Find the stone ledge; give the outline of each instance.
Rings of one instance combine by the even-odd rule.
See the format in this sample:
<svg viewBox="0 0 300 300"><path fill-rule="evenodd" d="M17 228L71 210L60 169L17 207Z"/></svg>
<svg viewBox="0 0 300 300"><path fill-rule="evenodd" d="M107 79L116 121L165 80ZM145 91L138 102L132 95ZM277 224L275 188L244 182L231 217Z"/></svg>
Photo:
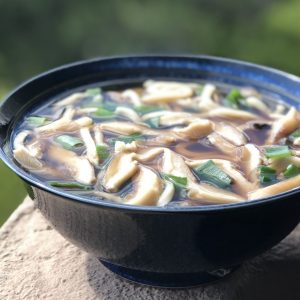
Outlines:
<svg viewBox="0 0 300 300"><path fill-rule="evenodd" d="M246 263L229 278L216 284L198 288L181 290L159 289L142 286L128 282L105 269L96 259L71 244L48 225L46 221L38 211L34 209L32 201L27 197L0 230L0 299L54 299L74 300L89 299L153 299L157 300L180 299L237 299L241 300L260 299L286 299L299 299L300 291L300 225L281 243L263 255Z"/></svg>

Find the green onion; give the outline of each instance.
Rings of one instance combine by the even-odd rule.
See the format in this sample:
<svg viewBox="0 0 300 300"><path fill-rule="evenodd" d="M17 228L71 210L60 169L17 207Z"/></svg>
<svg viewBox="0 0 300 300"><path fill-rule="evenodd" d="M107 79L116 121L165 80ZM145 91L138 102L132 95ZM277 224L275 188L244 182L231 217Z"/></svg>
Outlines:
<svg viewBox="0 0 300 300"><path fill-rule="evenodd" d="M221 188L225 188L229 187L232 182L232 179L222 170L211 160L209 160L199 167L198 166L195 170L196 174L203 180L213 184Z"/></svg>
<svg viewBox="0 0 300 300"><path fill-rule="evenodd" d="M289 137L296 138L300 137L300 130L298 129L296 130L292 133L289 135Z"/></svg>
<svg viewBox="0 0 300 300"><path fill-rule="evenodd" d="M115 111L115 110L118 106L118 104L114 102L110 101L107 101L103 103L102 107L106 109L107 110L111 111Z"/></svg>
<svg viewBox="0 0 300 300"><path fill-rule="evenodd" d="M94 116L99 117L113 117L114 115L114 113L113 112L102 107L98 107L96 112L93 113Z"/></svg>
<svg viewBox="0 0 300 300"><path fill-rule="evenodd" d="M50 181L47 183L54 187L70 189L74 189L89 190L93 189L93 187L91 186L82 184L77 182L61 181Z"/></svg>
<svg viewBox="0 0 300 300"><path fill-rule="evenodd" d="M89 88L91 89L87 89L85 92L86 95L89 96L96 96L100 95L102 91L101 88Z"/></svg>
<svg viewBox="0 0 300 300"><path fill-rule="evenodd" d="M203 90L203 86L201 85L200 85L194 88L194 90L196 95L201 95L201 94Z"/></svg>
<svg viewBox="0 0 300 300"><path fill-rule="evenodd" d="M72 150L77 147L83 146L84 144L82 140L76 137L67 135L63 135L55 137L55 141L60 144L64 148L68 150Z"/></svg>
<svg viewBox="0 0 300 300"><path fill-rule="evenodd" d="M226 99L227 103L234 108L237 108L241 105L240 101L245 98L241 95L239 90L237 89L231 89L231 90L227 96Z"/></svg>
<svg viewBox="0 0 300 300"><path fill-rule="evenodd" d="M286 177L292 177L300 174L300 168L299 168L293 164L289 164L283 174Z"/></svg>
<svg viewBox="0 0 300 300"><path fill-rule="evenodd" d="M109 155L109 151L107 146L105 145L96 145L96 150L98 155L101 160L105 160Z"/></svg>
<svg viewBox="0 0 300 300"><path fill-rule="evenodd" d="M160 125L160 118L159 116L157 117L151 118L145 121L146 124L147 122L148 126L149 124L151 128L158 128Z"/></svg>
<svg viewBox="0 0 300 300"><path fill-rule="evenodd" d="M26 119L26 120L29 124L33 126L38 126L36 127L41 126L47 124L49 120L47 119L49 118L43 117L35 116L31 116L27 118Z"/></svg>
<svg viewBox="0 0 300 300"><path fill-rule="evenodd" d="M163 178L166 180L167 180L171 182L176 186L180 188L186 188L187 184L187 177L182 177L176 176L169 174L163 174Z"/></svg>
<svg viewBox="0 0 300 300"><path fill-rule="evenodd" d="M270 167L266 166L261 166L260 165L259 170L260 171L259 176L260 181L263 185L265 183L269 183L275 181L276 181L276 170Z"/></svg>
<svg viewBox="0 0 300 300"><path fill-rule="evenodd" d="M115 138L112 138L108 141L113 145L114 145L116 141L121 141L127 144L127 143L131 143L133 141L140 140L144 140L145 138L142 134L138 133L135 133L127 136L123 136L121 135Z"/></svg>
<svg viewBox="0 0 300 300"><path fill-rule="evenodd" d="M133 107L135 111L141 114L144 114L149 113L155 111L163 110L163 107L156 105L152 105L140 104L142 105L137 105Z"/></svg>
<svg viewBox="0 0 300 300"><path fill-rule="evenodd" d="M288 147L289 146L270 146L265 149L265 154L267 158L279 159L291 156L291 152Z"/></svg>

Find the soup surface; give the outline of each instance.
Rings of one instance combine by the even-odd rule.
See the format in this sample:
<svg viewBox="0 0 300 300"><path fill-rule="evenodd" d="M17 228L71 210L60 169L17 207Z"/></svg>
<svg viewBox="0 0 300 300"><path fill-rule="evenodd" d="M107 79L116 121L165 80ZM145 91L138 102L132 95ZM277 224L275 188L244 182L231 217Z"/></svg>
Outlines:
<svg viewBox="0 0 300 300"><path fill-rule="evenodd" d="M132 205L177 206L218 204L242 202L274 195L300 186L300 114L294 107L288 107L265 98L252 88L244 87L239 89L207 83L203 84L179 82L147 80L143 85L128 89L112 89L90 88L64 96L49 105L40 108L24 119L20 127L15 130L13 144L13 157L26 170L53 187L86 196Z"/></svg>

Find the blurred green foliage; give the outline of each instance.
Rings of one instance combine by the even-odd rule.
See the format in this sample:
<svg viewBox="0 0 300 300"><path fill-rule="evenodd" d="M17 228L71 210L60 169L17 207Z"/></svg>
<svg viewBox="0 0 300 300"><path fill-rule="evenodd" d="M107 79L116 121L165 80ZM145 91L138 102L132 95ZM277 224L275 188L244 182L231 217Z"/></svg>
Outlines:
<svg viewBox="0 0 300 300"><path fill-rule="evenodd" d="M300 63L298 57L300 49L300 2L296 0L253 0L249 1L229 0L224 1L210 0L143 0L112 1L90 0L83 1L71 0L29 0L25 1L12 0L8 1L0 1L0 17L1 21L0 32L0 96L19 83L33 75L59 65L77 60L99 56L132 53L185 53L198 54L202 53L242 59L279 68L300 75ZM20 184L9 171L1 166L0 174L1 178L0 223L16 205L23 193L19 191Z"/></svg>

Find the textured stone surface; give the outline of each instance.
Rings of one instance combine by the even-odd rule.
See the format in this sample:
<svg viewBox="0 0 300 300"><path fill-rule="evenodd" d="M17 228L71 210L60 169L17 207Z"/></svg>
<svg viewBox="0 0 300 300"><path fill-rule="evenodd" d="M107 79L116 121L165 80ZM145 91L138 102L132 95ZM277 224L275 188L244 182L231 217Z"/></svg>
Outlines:
<svg viewBox="0 0 300 300"><path fill-rule="evenodd" d="M0 230L0 299L73 299L154 299L158 300L179 299L247 299L300 299L300 226L280 244L265 254L245 264L229 278L216 284L197 288L181 290L160 289L142 286L128 282L105 269L96 259L71 244L50 227L38 211L34 209L32 201L26 199L22 205L18 208Z"/></svg>

